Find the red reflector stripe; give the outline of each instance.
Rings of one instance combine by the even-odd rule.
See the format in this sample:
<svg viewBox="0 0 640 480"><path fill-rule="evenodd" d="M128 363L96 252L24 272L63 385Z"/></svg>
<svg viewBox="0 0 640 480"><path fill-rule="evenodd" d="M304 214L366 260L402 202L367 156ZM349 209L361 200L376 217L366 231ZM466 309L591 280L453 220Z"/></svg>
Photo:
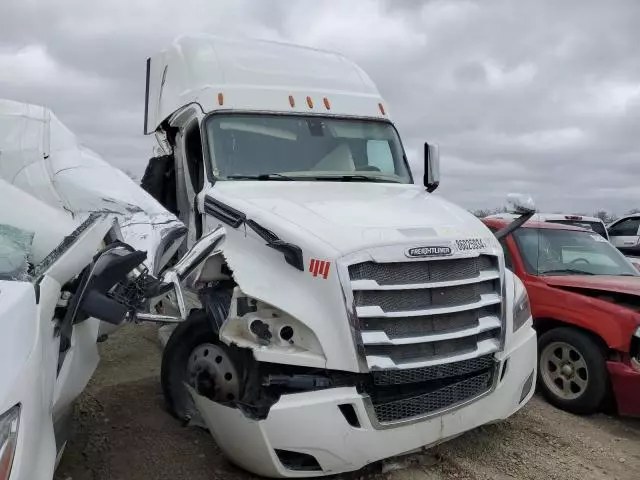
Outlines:
<svg viewBox="0 0 640 480"><path fill-rule="evenodd" d="M311 259L311 261L309 271L315 276L317 276L317 270L316 268L317 262L315 259Z"/></svg>
<svg viewBox="0 0 640 480"><path fill-rule="evenodd" d="M324 262L324 267L322 273L323 278L326 279L327 279L329 273L330 263L331 262Z"/></svg>

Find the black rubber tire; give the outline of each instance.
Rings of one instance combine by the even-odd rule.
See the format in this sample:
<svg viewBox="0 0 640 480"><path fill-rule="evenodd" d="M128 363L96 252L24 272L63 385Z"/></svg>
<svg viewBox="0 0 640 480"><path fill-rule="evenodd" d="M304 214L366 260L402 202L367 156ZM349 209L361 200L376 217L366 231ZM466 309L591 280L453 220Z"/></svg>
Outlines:
<svg viewBox="0 0 640 480"><path fill-rule="evenodd" d="M597 412L601 407L609 389L609 380L605 357L605 353L600 345L587 334L576 329L567 327L559 327L544 333L538 340L538 376L537 381L541 392L548 402L560 409L576 414L585 415ZM556 341L567 343L576 349L582 356L587 366L589 376L587 386L583 394L575 399L569 400L559 397L548 388L542 376L541 353L547 345Z"/></svg>
<svg viewBox="0 0 640 480"><path fill-rule="evenodd" d="M183 382L187 377L187 366L190 355L197 346L206 343L217 343L217 337L204 310L196 310L191 313L186 321L178 325L172 333L163 351L161 366L161 384L166 407L170 414L181 421L185 421L193 414L192 410L195 406L192 399Z"/></svg>

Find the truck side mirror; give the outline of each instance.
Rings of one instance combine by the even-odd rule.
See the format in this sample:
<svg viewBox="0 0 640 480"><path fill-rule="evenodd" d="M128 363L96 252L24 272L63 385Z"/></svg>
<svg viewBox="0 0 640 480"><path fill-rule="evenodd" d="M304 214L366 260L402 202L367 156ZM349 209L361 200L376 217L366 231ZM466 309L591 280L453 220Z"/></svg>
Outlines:
<svg viewBox="0 0 640 480"><path fill-rule="evenodd" d="M532 197L525 194L520 194L512 193L507 195L507 202L513 212L520 215L524 215L532 213L535 213L536 209L535 203Z"/></svg>
<svg viewBox="0 0 640 480"><path fill-rule="evenodd" d="M499 240L506 237L519 228L531 218L535 215L536 207L534 200L531 196L522 194L509 194L507 197L507 202L512 212L518 214L519 216L506 226L493 234Z"/></svg>
<svg viewBox="0 0 640 480"><path fill-rule="evenodd" d="M437 145L431 145L425 141L424 148L424 175L423 182L427 192L431 193L438 188L440 180L440 166L439 149Z"/></svg>

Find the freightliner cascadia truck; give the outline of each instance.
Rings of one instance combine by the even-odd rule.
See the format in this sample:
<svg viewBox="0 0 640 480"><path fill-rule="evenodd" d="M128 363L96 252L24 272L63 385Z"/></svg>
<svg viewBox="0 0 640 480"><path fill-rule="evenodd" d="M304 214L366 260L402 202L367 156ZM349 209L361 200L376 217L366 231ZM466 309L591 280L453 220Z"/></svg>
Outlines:
<svg viewBox="0 0 640 480"><path fill-rule="evenodd" d="M533 395L536 375L536 343L526 290L520 280L506 269L502 249L495 236L474 215L434 194L440 179L438 148L430 143L424 146L424 179L415 180L388 106L367 74L353 62L336 53L269 41L194 35L182 37L147 60L144 132L156 135L158 145L141 185L189 228L180 255L207 235L218 236L219 245L193 278L177 290L187 318L173 330L163 353L162 386L169 411L179 419L206 427L228 459L249 471L269 477L321 476L356 470L377 461L439 443L481 425L505 419L520 409ZM514 204L526 217L535 207L515 196ZM172 301L161 301L155 307L157 312L170 312Z"/></svg>

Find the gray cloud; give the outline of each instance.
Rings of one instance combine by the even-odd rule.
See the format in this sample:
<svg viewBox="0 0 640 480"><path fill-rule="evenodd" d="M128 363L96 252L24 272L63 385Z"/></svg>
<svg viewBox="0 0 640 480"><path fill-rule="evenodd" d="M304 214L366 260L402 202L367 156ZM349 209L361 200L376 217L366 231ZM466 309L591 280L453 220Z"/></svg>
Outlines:
<svg viewBox="0 0 640 480"><path fill-rule="evenodd" d="M422 144L426 139L441 144L443 179L440 194L471 209L501 205L507 192L524 190L534 195L541 209L591 212L599 207L622 212L640 205L640 190L636 185L640 172L640 140L635 132L640 119L640 57L636 53L640 38L636 24L640 14L640 4L634 0L611 2L591 1L438 1L388 0L361 2L219 1L185 0L160 6L157 2L118 0L97 3L78 0L28 1L5 5L0 21L0 96L49 105L85 143L119 167L141 173L152 148L152 138L142 136L144 60L183 32L227 33L286 40L341 51L361 65L375 80L401 133L418 179L421 175Z"/></svg>

